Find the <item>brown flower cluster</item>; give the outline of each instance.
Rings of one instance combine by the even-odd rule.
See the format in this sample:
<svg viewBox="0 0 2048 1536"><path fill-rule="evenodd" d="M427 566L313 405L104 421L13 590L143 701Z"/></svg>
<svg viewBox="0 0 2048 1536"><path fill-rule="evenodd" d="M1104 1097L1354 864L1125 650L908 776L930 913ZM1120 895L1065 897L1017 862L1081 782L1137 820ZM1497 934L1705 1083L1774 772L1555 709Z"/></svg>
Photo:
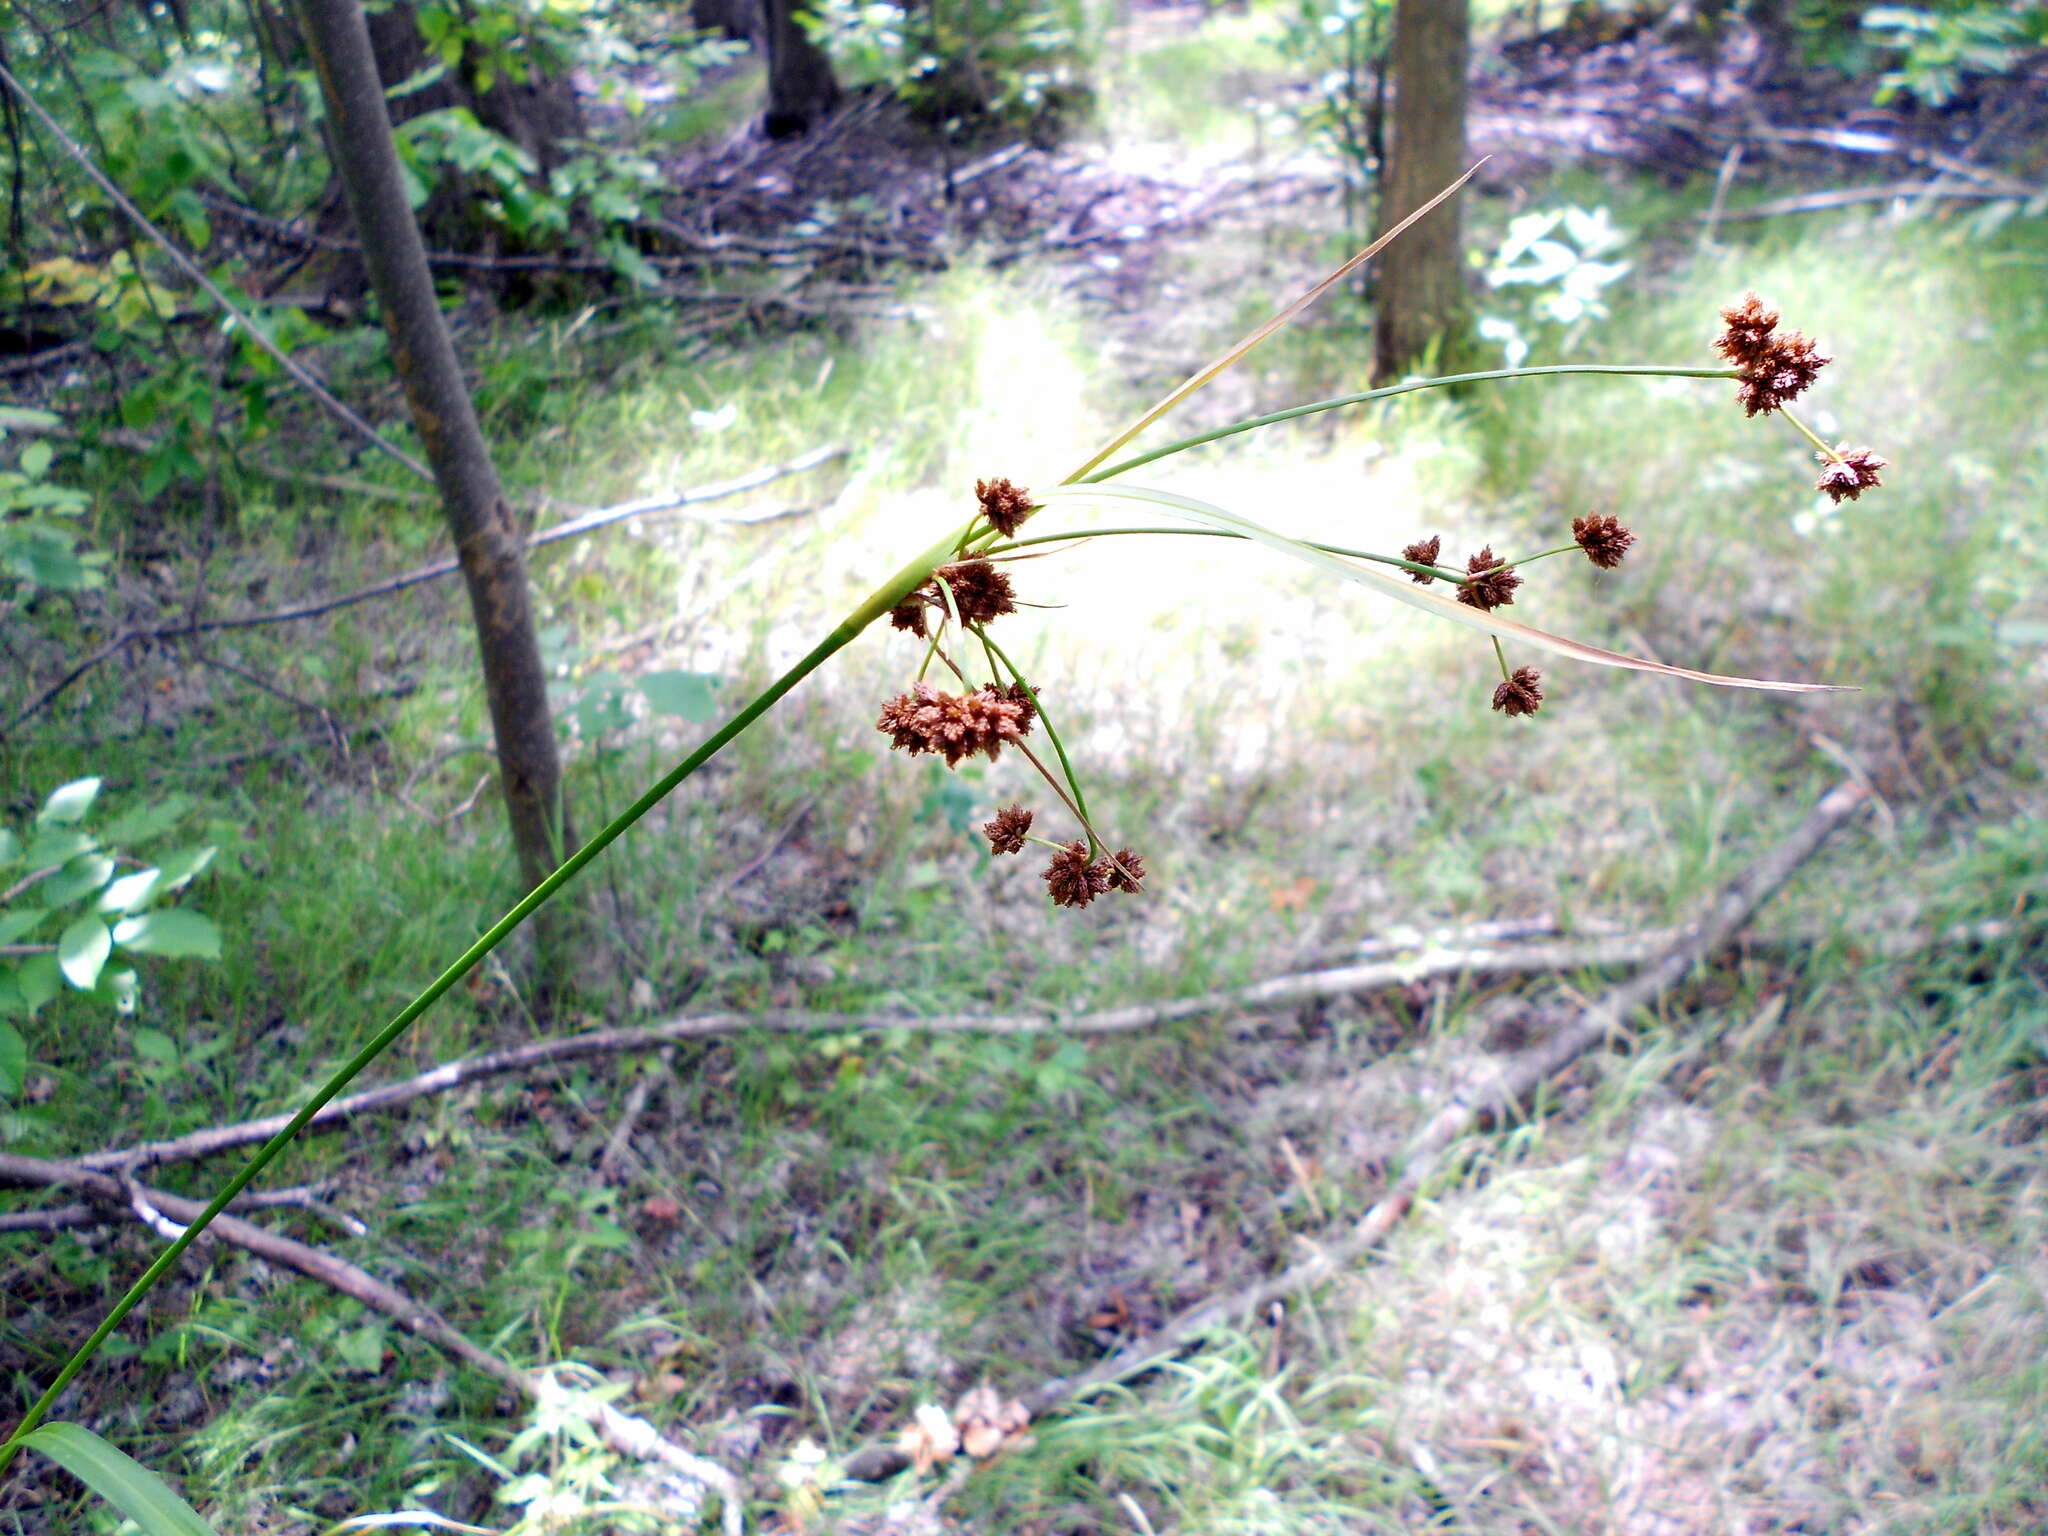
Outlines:
<svg viewBox="0 0 2048 1536"><path fill-rule="evenodd" d="M1837 506L1842 500L1857 500L1863 490L1882 486L1879 472L1887 463L1866 448L1848 449L1845 444L1837 444L1835 458L1827 462L1816 484L1815 490L1826 493Z"/></svg>
<svg viewBox="0 0 2048 1536"><path fill-rule="evenodd" d="M890 611L892 626L924 638L928 634L926 610L937 609L943 617L949 610L941 579L952 592L952 605L964 625L983 624L1016 611L1015 597L1011 577L988 560L969 559L937 567L932 580Z"/></svg>
<svg viewBox="0 0 2048 1536"><path fill-rule="evenodd" d="M992 855L1015 854L1022 852L1035 814L1018 803L1000 810L993 820L983 825L983 831L990 843Z"/></svg>
<svg viewBox="0 0 2048 1536"><path fill-rule="evenodd" d="M1486 611L1512 604L1514 591L1521 585L1522 578L1508 565L1495 556L1489 544L1468 559L1467 572L1473 579L1462 585L1457 595L1458 602Z"/></svg>
<svg viewBox="0 0 2048 1536"><path fill-rule="evenodd" d="M1574 518L1572 524L1574 539L1595 566L1604 569L1613 569L1620 565L1627 551L1636 541L1636 536L1616 518L1610 515L1596 514L1585 518Z"/></svg>
<svg viewBox="0 0 2048 1536"><path fill-rule="evenodd" d="M983 752L993 761L1004 743L1019 740L1027 732L1036 712L1027 690L1016 684L1006 690L989 683L965 695L948 695L929 683L919 682L909 691L885 702L876 728L892 736L892 747L913 754L930 753L942 755L950 768L966 757Z"/></svg>
<svg viewBox="0 0 2048 1536"><path fill-rule="evenodd" d="M994 528L1006 538L1014 537L1022 523L1036 509L1027 491L1005 477L991 480L977 480L976 493L983 515Z"/></svg>
<svg viewBox="0 0 2048 1536"><path fill-rule="evenodd" d="M1726 329L1714 340L1715 349L1744 374L1737 395L1749 417L1776 410L1808 388L1831 358L1820 353L1815 342L1798 332L1777 333L1779 316L1751 292L1741 303L1721 312Z"/></svg>
<svg viewBox="0 0 2048 1536"><path fill-rule="evenodd" d="M1097 897L1110 890L1131 893L1141 890L1146 871L1141 857L1128 848L1118 850L1113 861L1105 858L1090 861L1086 844L1076 839L1055 853L1042 875L1054 904L1059 906L1086 907Z"/></svg>
<svg viewBox="0 0 2048 1536"><path fill-rule="evenodd" d="M1442 544L1441 536L1433 536L1425 540L1418 541L1403 547L1402 559L1416 563L1434 565L1440 556ZM1418 585L1428 585L1437 578L1427 573L1410 571L1410 579Z"/></svg>
<svg viewBox="0 0 2048 1536"><path fill-rule="evenodd" d="M1532 715L1539 710L1543 697L1539 670L1522 666L1514 670L1510 678L1497 686L1492 697L1492 707L1510 717Z"/></svg>

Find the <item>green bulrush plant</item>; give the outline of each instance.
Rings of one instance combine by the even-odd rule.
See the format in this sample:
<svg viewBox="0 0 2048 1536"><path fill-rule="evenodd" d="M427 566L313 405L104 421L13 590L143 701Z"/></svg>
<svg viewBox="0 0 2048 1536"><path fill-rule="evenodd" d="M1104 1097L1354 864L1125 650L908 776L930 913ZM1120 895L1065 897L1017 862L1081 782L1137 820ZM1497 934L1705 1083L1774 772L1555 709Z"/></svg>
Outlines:
<svg viewBox="0 0 2048 1536"><path fill-rule="evenodd" d="M1492 705L1506 716L1533 715L1543 700L1540 675L1533 667L1508 668L1504 640L1603 665L1743 688L1791 692L1830 691L1831 685L1728 677L1631 657L1543 631L1503 616L1533 561L1577 548L1601 568L1613 568L1636 539L1607 515L1574 519L1572 543L1512 561L1484 546L1459 570L1440 562L1441 537L1418 540L1396 555L1287 538L1247 518L1177 492L1116 482L1130 470L1199 445L1293 418L1449 385L1578 374L1733 379L1748 415L1781 412L1827 361L1805 337L1776 332L1777 317L1752 296L1723 314L1727 327L1717 342L1730 367L1555 365L1413 380L1250 418L1109 464L1112 455L1328 290L1462 185L1462 179L1169 394L1051 490L1035 498L1004 478L978 481L976 514L905 564L787 671L751 700L507 912L348 1060L143 1272L0 1446L0 1470L25 1446L68 1448L82 1434L124 1463L127 1459L74 1425L39 1426L56 1398L220 1211L272 1162L310 1120L440 998L631 826L823 664L881 618L922 644L920 665L908 689L887 701L876 724L898 750L941 757L949 767L1011 748L1030 762L1085 835L1043 843L1054 851L1042 877L1056 906L1083 907L1110 891L1137 892L1146 882L1145 861L1128 847L1112 851L1088 812L1084 789L1040 695L988 631L1018 603L1005 563L1027 549L1121 535L1173 534L1250 540L1490 636L1502 675ZM1025 519L1069 502L1135 503L1193 525L1096 528L1023 536ZM1841 500L1875 485L1882 462L1864 450L1832 449L1795 421L1822 454L1821 490ZM1020 804L1003 809L984 829L994 853L1016 853L1033 840L1034 813ZM134 1516L135 1480L86 1478ZM145 1528L190 1533L195 1519L181 1503ZM1052 746L1057 773L1026 742L1039 726ZM950 693L926 679L937 662L962 690ZM1455 599L1426 589L1439 582L1455 589ZM986 681L970 681L969 667L987 671ZM92 1459L74 1454L74 1472Z"/></svg>

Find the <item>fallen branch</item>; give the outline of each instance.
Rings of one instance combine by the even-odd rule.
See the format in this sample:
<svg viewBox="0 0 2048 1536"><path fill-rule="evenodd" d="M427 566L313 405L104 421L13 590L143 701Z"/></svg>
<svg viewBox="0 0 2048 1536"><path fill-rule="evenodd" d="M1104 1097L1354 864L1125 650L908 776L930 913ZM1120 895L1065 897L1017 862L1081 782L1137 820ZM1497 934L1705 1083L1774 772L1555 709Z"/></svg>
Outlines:
<svg viewBox="0 0 2048 1536"><path fill-rule="evenodd" d="M98 648L16 712L0 735L11 734L94 668L131 645L185 638L205 633L273 626L318 617L458 573L458 560L447 558L334 598L258 614L241 615L126 631ZM530 549L572 538L632 517L660 513L736 495L844 456L849 450L836 444L809 451L784 463L747 472L732 479L685 488L585 512L533 535L526 546Z"/></svg>
<svg viewBox="0 0 2048 1536"><path fill-rule="evenodd" d="M1067 1400L1153 1368L1214 1327L1229 1324L1322 1281L1369 1255L1416 1202L1461 1139L1485 1125L1505 1122L1543 1084L1622 1029L1633 1015L1684 979L1692 968L1718 951L1869 796L1860 786L1845 783L1830 790L1788 838L1755 862L1724 891L1704 919L1689 929L1658 961L1590 1005L1554 1036L1509 1060L1492 1083L1472 1093L1461 1092L1412 1136L1400 1161L1401 1174L1347 1234L1335 1236L1310 1257L1272 1277L1186 1308L1151 1334L1075 1376L1046 1382L1024 1400L1034 1417Z"/></svg>
<svg viewBox="0 0 2048 1536"><path fill-rule="evenodd" d="M2048 197L2048 188L2022 192L1981 186L1959 186L1931 181L1888 184L1870 187L1832 189L1768 201L1745 208L1722 211L1721 218L1727 221L1743 221L1823 211L1860 204L1923 199L1955 199L1985 201L2033 200Z"/></svg>
<svg viewBox="0 0 2048 1536"><path fill-rule="evenodd" d="M345 1260L232 1215L222 1214L211 1223L206 1234L265 1260L296 1271L370 1307L419 1337L504 1385L528 1402L540 1402L553 1386L545 1371L525 1371L476 1344L430 1307ZM165 1223L191 1222L203 1212L205 1203L135 1184L132 1180L71 1163L0 1153L0 1185L63 1188L79 1192L104 1213L124 1215L162 1234ZM672 1444L650 1424L599 1404L587 1416L613 1450L638 1460L659 1461L719 1494L726 1536L743 1536L743 1499L737 1479L721 1466Z"/></svg>
<svg viewBox="0 0 2048 1536"><path fill-rule="evenodd" d="M455 1090L469 1083L582 1060L667 1049L683 1041L746 1033L867 1032L1022 1034L1124 1034L1205 1013L1228 1011L1249 1003L1292 1003L1409 985L1451 976L1550 973L1642 963L1688 940L1689 928L1614 935L1591 942L1423 949L1396 960L1279 977L1241 989L1156 1005L1073 1015L961 1015L921 1017L824 1013L729 1013L682 1017L650 1026L591 1031L466 1058L333 1101L311 1121L308 1130L332 1129L357 1117ZM182 1136L87 1154L76 1160L81 1167L99 1171L194 1160L268 1140L290 1117L281 1114L190 1132ZM1992 920L1959 925L1934 933L1896 931L1869 943L1871 954L1896 959L1935 946L1996 943L2012 937L2013 925Z"/></svg>

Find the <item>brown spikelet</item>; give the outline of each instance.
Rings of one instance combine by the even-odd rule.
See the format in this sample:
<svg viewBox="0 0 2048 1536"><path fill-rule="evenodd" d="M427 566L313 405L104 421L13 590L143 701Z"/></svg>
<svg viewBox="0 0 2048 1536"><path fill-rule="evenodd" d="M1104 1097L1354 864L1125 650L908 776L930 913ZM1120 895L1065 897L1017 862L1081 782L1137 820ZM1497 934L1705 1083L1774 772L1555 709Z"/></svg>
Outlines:
<svg viewBox="0 0 2048 1536"><path fill-rule="evenodd" d="M1725 327L1713 344L1732 366L1748 371L1757 368L1765 356L1780 317L1777 311L1768 308L1752 291L1739 303L1720 312Z"/></svg>
<svg viewBox="0 0 2048 1536"><path fill-rule="evenodd" d="M944 598L936 584L941 579L950 587L960 620L965 624L982 624L1015 611L1014 593L1010 576L987 560L968 560L940 566L935 573L932 600L943 606Z"/></svg>
<svg viewBox="0 0 2048 1536"><path fill-rule="evenodd" d="M990 842L992 855L1021 853L1035 814L1018 803L1000 810L992 821L983 825L984 834Z"/></svg>
<svg viewBox="0 0 2048 1536"><path fill-rule="evenodd" d="M1085 843L1077 840L1066 845L1055 853L1042 875L1054 905L1084 908L1108 888L1108 877L1101 861L1089 862Z"/></svg>
<svg viewBox="0 0 2048 1536"><path fill-rule="evenodd" d="M1019 740L1028 729L1023 706L990 684L965 695L951 695L921 681L912 690L886 701L876 727L892 737L892 747L912 755L941 754L949 767L979 752L994 760L1005 742Z"/></svg>
<svg viewBox="0 0 2048 1536"><path fill-rule="evenodd" d="M1402 551L1402 559L1416 563L1434 565L1441 554L1442 536L1432 536L1426 540L1418 541L1405 546ZM1410 579L1418 585L1428 585L1437 578L1427 573L1410 571Z"/></svg>
<svg viewBox="0 0 2048 1536"><path fill-rule="evenodd" d="M1827 462L1816 484L1816 490L1827 494L1836 505L1845 500L1857 500L1863 490L1881 486L1882 482L1878 473L1887 463L1866 448L1850 450L1844 445L1836 445L1836 458Z"/></svg>
<svg viewBox="0 0 2048 1536"><path fill-rule="evenodd" d="M1108 888L1119 892L1132 893L1140 892L1147 873L1142 856L1127 847L1117 850L1114 861L1102 861Z"/></svg>
<svg viewBox="0 0 2048 1536"><path fill-rule="evenodd" d="M1541 673L1531 667L1516 668L1510 678L1497 686L1492 697L1492 707L1510 717L1532 715L1538 711L1544 696L1540 684Z"/></svg>
<svg viewBox="0 0 2048 1536"><path fill-rule="evenodd" d="M1572 524L1574 538L1593 564L1601 569L1613 569L1620 565L1626 553L1637 537L1614 516L1597 514L1585 518L1574 518Z"/></svg>
<svg viewBox="0 0 2048 1536"><path fill-rule="evenodd" d="M983 515L994 528L1007 538L1014 537L1022 523L1036 508L1031 502L1027 491L1005 478L976 481L976 493Z"/></svg>
<svg viewBox="0 0 2048 1536"><path fill-rule="evenodd" d="M1486 611L1514 603L1513 595L1522 580L1512 566L1502 563L1487 544L1481 551L1468 559L1467 570L1472 580L1461 586L1456 601Z"/></svg>
<svg viewBox="0 0 2048 1536"><path fill-rule="evenodd" d="M1019 680L1011 684L1003 691L1005 697L1018 706L1020 713L1018 725L1020 734L1028 733L1038 717L1038 709L1036 701L1037 689Z"/></svg>
<svg viewBox="0 0 2048 1536"><path fill-rule="evenodd" d="M1713 346L1744 375L1738 386L1738 399L1750 417L1776 410L1811 386L1820 369L1833 360L1819 352L1816 342L1798 332L1777 333L1779 317L1752 292L1739 304L1721 312L1725 327Z"/></svg>

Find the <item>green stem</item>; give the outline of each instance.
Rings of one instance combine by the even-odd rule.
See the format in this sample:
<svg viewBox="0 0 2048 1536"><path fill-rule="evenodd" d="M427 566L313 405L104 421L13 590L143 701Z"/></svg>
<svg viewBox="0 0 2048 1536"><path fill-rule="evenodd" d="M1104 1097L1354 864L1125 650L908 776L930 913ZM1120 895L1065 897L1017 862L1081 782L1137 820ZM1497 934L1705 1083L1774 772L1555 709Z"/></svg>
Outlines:
<svg viewBox="0 0 2048 1536"><path fill-rule="evenodd" d="M1824 462L1831 463L1836 462L1840 457L1833 448L1790 411L1780 407L1778 413L1810 442L1819 452Z"/></svg>
<svg viewBox="0 0 2048 1536"><path fill-rule="evenodd" d="M1018 539L989 552L992 558L1031 545L1083 541L1099 537L1127 535L1167 535L1248 539L1247 535L1227 530L1169 526L1137 526L1096 529ZM1309 540L1299 540L1301 544L1325 553L1398 567L1404 570L1462 584L1472 579L1465 573L1391 556Z"/></svg>
<svg viewBox="0 0 2048 1536"><path fill-rule="evenodd" d="M1512 677L1505 659L1504 650L1498 636L1490 636L1504 683L1512 683Z"/></svg>
<svg viewBox="0 0 2048 1536"><path fill-rule="evenodd" d="M1521 567L1541 559L1560 554L1570 553L1582 549L1578 543L1575 542L1544 550L1536 554L1501 563L1511 567Z"/></svg>
<svg viewBox="0 0 2048 1536"><path fill-rule="evenodd" d="M1087 475L1081 483L1099 482L1183 450L1262 427L1313 414L1392 397L1414 391L1466 384L1563 375L1601 375L1728 379L1742 378L1738 370L1719 368L1685 368L1656 365L1615 365L1581 364L1504 369L1411 380L1358 393L1310 403L1248 419L1176 441Z"/></svg>
<svg viewBox="0 0 2048 1536"><path fill-rule="evenodd" d="M1075 811L1089 835L1091 843L1090 857L1095 857L1095 834L1087 810L1085 798L1065 747L1051 720L1041 704L1035 704L1038 721L1043 727L1054 748L1073 798ZM1001 648L986 635L985 626L980 632L982 640L1015 682L1028 690L1029 686L1020 670Z"/></svg>
<svg viewBox="0 0 2048 1536"><path fill-rule="evenodd" d="M213 1198L196 1219L154 1260L65 1366L0 1447L0 1472L10 1464L26 1436L39 1425L56 1399L103 1345L106 1339L229 1203L266 1169L311 1119L439 999L622 834L823 663L930 578L964 537L956 530L900 570L806 654L538 884L350 1058Z"/></svg>

